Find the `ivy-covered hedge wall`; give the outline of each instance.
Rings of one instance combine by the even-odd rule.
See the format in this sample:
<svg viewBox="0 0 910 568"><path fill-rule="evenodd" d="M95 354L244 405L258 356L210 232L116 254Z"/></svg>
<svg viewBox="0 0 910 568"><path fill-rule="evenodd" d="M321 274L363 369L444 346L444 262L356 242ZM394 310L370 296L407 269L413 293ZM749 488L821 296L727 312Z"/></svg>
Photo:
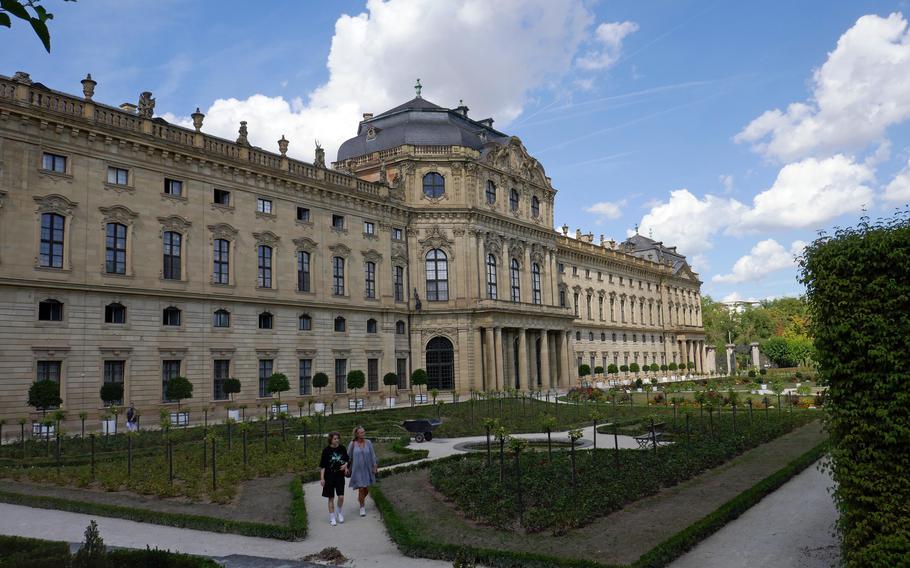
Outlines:
<svg viewBox="0 0 910 568"><path fill-rule="evenodd" d="M807 286L821 384L828 386L827 419L832 443L833 473L837 486L834 494L840 514L839 527L842 534L843 558L847 567L890 566L910 566L910 387L910 214L906 209L889 219L871 222L864 218L857 227L837 230L833 236L823 236L808 246L800 262L802 282Z"/></svg>

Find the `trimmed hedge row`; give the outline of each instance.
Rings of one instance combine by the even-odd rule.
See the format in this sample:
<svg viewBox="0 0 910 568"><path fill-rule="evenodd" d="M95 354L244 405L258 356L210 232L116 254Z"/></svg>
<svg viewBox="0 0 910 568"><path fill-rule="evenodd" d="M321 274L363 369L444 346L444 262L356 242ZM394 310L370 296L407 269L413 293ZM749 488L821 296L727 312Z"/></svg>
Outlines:
<svg viewBox="0 0 910 568"><path fill-rule="evenodd" d="M425 540L414 531L413 523L405 520L383 494L379 485L371 493L391 538L402 553L408 556L447 560L463 559L494 568L540 568L553 567L576 568L629 568L624 566L603 564L587 560L562 558L530 553L462 546ZM828 442L823 442L803 454L784 467L722 505L713 512L658 545L640 557L630 568L658 568L665 566L740 515L824 455ZM399 469L396 473L427 467L430 463L421 463ZM432 462L449 461L459 455Z"/></svg>
<svg viewBox="0 0 910 568"><path fill-rule="evenodd" d="M69 543L12 536L0 536L0 568L58 568L70 566L72 558ZM128 549L117 549L106 551L104 568L218 568L220 565L210 559L155 549L138 550Z"/></svg>
<svg viewBox="0 0 910 568"><path fill-rule="evenodd" d="M841 514L838 524L842 538L843 560L847 567L910 566L910 451L910 390L907 383L910 370L910 209L904 209L893 217L872 223L864 217L856 228L838 229L833 236L823 236L808 246L800 262L802 282L806 285L820 379L828 388L827 427L831 435L835 501Z"/></svg>

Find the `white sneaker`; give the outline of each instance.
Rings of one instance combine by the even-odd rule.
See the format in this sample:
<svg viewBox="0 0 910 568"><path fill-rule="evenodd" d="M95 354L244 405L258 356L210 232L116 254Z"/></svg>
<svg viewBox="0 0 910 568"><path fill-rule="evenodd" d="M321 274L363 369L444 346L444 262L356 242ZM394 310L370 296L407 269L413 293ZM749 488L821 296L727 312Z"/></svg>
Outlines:
<svg viewBox="0 0 910 568"><path fill-rule="evenodd" d="M344 523L344 517L340 510L337 513L337 517L338 523Z"/></svg>
<svg viewBox="0 0 910 568"><path fill-rule="evenodd" d="M359 512L361 517L365 517L366 515L365 507L360 507L360 508Z"/></svg>
<svg viewBox="0 0 910 568"><path fill-rule="evenodd" d="M335 517L330 519L330 524L331 526L335 526L337 525Z"/></svg>

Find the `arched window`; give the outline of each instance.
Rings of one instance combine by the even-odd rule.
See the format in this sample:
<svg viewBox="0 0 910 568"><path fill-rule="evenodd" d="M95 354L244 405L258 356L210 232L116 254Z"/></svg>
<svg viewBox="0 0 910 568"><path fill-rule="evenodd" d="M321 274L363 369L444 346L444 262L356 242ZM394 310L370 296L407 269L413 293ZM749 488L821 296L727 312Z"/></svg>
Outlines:
<svg viewBox="0 0 910 568"><path fill-rule="evenodd" d="M512 258L510 262L510 278L511 300L513 302L520 302L520 275L519 264L517 259Z"/></svg>
<svg viewBox="0 0 910 568"><path fill-rule="evenodd" d="M344 278L345 280L344 271L345 259L342 257L333 257L333 294L339 296L344 296Z"/></svg>
<svg viewBox="0 0 910 568"><path fill-rule="evenodd" d="M371 318L367 320L367 322L366 329L367 333L373 334L377 333L377 321Z"/></svg>
<svg viewBox="0 0 910 568"><path fill-rule="evenodd" d="M531 213L534 218L539 218L540 214L540 203L538 197L533 196L531 202Z"/></svg>
<svg viewBox="0 0 910 568"><path fill-rule="evenodd" d="M536 263L532 263L532 302L538 305L542 303L541 292L541 275L540 266Z"/></svg>
<svg viewBox="0 0 910 568"><path fill-rule="evenodd" d="M213 327L220 328L225 328L230 327L230 312L223 309L219 309L214 312L212 322Z"/></svg>
<svg viewBox="0 0 910 568"><path fill-rule="evenodd" d="M340 316L337 316L334 321L334 332L345 332L346 328L346 319Z"/></svg>
<svg viewBox="0 0 910 568"><path fill-rule="evenodd" d="M454 350L451 341L444 337L435 337L428 342L426 350L427 376L427 389L450 390L454 389Z"/></svg>
<svg viewBox="0 0 910 568"><path fill-rule="evenodd" d="M312 319L310 315L306 314L301 314L298 319L298 329L301 331L310 331L312 328Z"/></svg>
<svg viewBox="0 0 910 568"><path fill-rule="evenodd" d="M306 251L298 251L297 265L298 271L298 291L305 292L311 292L310 266L310 253Z"/></svg>
<svg viewBox="0 0 910 568"><path fill-rule="evenodd" d="M606 341L606 333L602 332L601 332L600 336L600 340L602 341Z"/></svg>
<svg viewBox="0 0 910 568"><path fill-rule="evenodd" d="M59 301L55 299L47 299L40 302L38 308L38 317L39 321L63 321L63 304Z"/></svg>
<svg viewBox="0 0 910 568"><path fill-rule="evenodd" d="M447 257L445 252L440 249L432 249L426 253L426 292L428 301L448 301Z"/></svg>
<svg viewBox="0 0 910 568"><path fill-rule="evenodd" d="M119 303L115 302L105 306L105 323L112 324L126 324L126 307Z"/></svg>
<svg viewBox="0 0 910 568"><path fill-rule="evenodd" d="M371 299L376 298L376 263L368 260L365 264L365 297Z"/></svg>
<svg viewBox="0 0 910 568"><path fill-rule="evenodd" d="M175 307L171 306L163 309L162 320L162 325L179 327L181 324L181 310Z"/></svg>
<svg viewBox="0 0 910 568"><path fill-rule="evenodd" d="M581 333L582 332L578 331L576 333L576 340L579 341L581 340Z"/></svg>
<svg viewBox="0 0 910 568"><path fill-rule="evenodd" d="M105 265L107 274L126 274L126 235L127 227L119 223L108 223L106 227L106 263Z"/></svg>
<svg viewBox="0 0 910 568"><path fill-rule="evenodd" d="M432 199L441 198L445 192L445 184L443 176L435 172L429 172L423 176L423 191L426 196Z"/></svg>
<svg viewBox="0 0 910 568"><path fill-rule="evenodd" d="M272 255L273 251L271 247L266 245L258 245L258 287L263 288L272 288Z"/></svg>
<svg viewBox="0 0 910 568"><path fill-rule="evenodd" d="M41 217L41 232L39 262L40 266L47 268L63 268L64 241L64 234L65 218L61 215L53 213L44 213Z"/></svg>
<svg viewBox="0 0 910 568"><path fill-rule="evenodd" d="M258 317L258 329L273 329L274 321L273 315L269 312L261 312Z"/></svg>
<svg viewBox="0 0 910 568"><path fill-rule="evenodd" d="M487 295L489 299L497 300L497 272L496 259L494 255L490 254L487 257L486 267L487 277Z"/></svg>
<svg viewBox="0 0 910 568"><path fill-rule="evenodd" d="M496 186L492 180L488 180L486 184L486 192L485 190L486 202L489 204L494 204L496 200Z"/></svg>
<svg viewBox="0 0 910 568"><path fill-rule="evenodd" d="M519 195L517 190L514 188L510 190L510 196L509 200L510 206L511 211L518 211L519 205Z"/></svg>
<svg viewBox="0 0 910 568"><path fill-rule="evenodd" d="M163 233L163 271L162 275L164 279L173 280L180 280L182 275L181 265L182 245L182 234L174 231L167 231Z"/></svg>
<svg viewBox="0 0 910 568"><path fill-rule="evenodd" d="M405 323L403 320L400 320L396 322L396 334L402 335L405 334L406 330Z"/></svg>
<svg viewBox="0 0 910 568"><path fill-rule="evenodd" d="M213 283L220 284L229 284L229 263L230 241L223 239L215 239L213 247Z"/></svg>

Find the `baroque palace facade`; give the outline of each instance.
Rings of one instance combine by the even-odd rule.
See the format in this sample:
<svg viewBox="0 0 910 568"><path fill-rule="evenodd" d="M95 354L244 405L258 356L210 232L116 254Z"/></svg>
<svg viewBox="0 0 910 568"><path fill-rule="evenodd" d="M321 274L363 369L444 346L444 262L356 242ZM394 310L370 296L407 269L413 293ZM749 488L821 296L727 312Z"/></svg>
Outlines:
<svg viewBox="0 0 910 568"><path fill-rule="evenodd" d="M427 369L430 388L448 391L567 388L577 380L577 365L695 363L697 370L712 370L701 321L698 277L675 250L637 234L622 244L553 228L555 190L540 163L528 154L520 140L492 128L492 119L472 120L465 106L446 110L418 96L380 115L364 114L356 136L339 147L338 160L328 168L319 145L313 165L286 157L289 143L282 136L275 154L250 145L245 122L235 142L202 133L204 114L193 113L194 129L175 126L154 115L154 98L143 92L137 105L106 106L92 100L97 82L86 76L81 97L52 90L21 73L0 78L0 387L0 418L35 417L26 402L29 385L40 378L60 381L64 411L102 413L99 391L104 382L123 382L125 397L147 415L174 404L164 400L164 386L171 377L186 376L195 386L187 406L224 407L228 402L222 388L225 377L239 378L243 386L233 405L271 401L264 384L273 371L288 375L293 388L283 399L315 395L311 377L320 370L331 378L324 395L347 396L345 375L355 368L366 373L369 397L387 391L381 377L396 372L403 390L413 369Z"/></svg>

